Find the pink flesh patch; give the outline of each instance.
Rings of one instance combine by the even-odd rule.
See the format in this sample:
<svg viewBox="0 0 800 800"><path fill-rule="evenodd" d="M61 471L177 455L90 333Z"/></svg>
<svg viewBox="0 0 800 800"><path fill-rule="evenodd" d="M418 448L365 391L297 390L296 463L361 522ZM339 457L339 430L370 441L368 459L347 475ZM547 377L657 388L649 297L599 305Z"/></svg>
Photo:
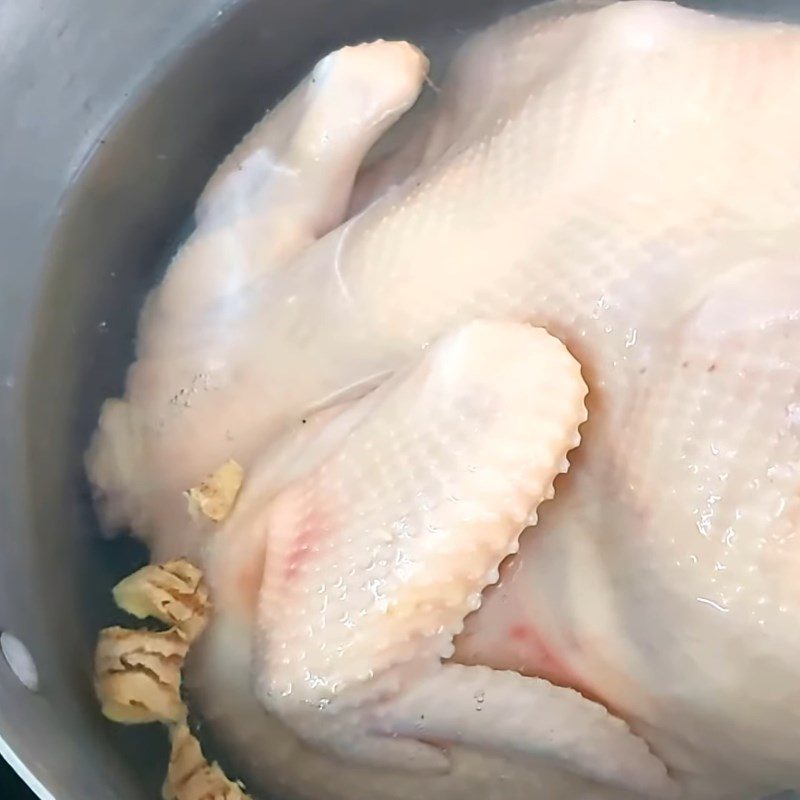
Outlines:
<svg viewBox="0 0 800 800"><path fill-rule="evenodd" d="M542 678L556 685L575 689L588 696L594 696L587 691L587 685L572 668L567 658L545 638L535 620L536 609L532 607L527 593L521 590L524 573L523 551L505 560L500 569L500 579L498 583L485 588L483 606L467 619L464 631L455 640L456 651L452 661L469 666L485 665L498 670L510 670L526 676Z"/></svg>
<svg viewBox="0 0 800 800"><path fill-rule="evenodd" d="M529 676L543 677L559 685L569 685L574 687L575 675L569 667L548 644L535 627L529 624L518 623L511 626L508 631L509 638L513 643L511 650L516 653L520 661L518 671Z"/></svg>
<svg viewBox="0 0 800 800"><path fill-rule="evenodd" d="M305 516L301 522L299 535L294 540L293 545L286 558L284 565L283 577L287 581L291 581L300 570L319 550L319 544L322 539L331 533L331 526L323 519L323 515L314 510L310 510Z"/></svg>

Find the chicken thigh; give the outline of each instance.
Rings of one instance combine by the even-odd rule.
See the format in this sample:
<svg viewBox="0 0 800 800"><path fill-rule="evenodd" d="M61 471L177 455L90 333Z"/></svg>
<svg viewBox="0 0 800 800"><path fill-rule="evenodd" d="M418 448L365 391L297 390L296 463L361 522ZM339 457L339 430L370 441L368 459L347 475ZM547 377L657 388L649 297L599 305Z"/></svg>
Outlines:
<svg viewBox="0 0 800 800"><path fill-rule="evenodd" d="M747 800L800 785L800 596L797 591L800 440L799 381L800 251L800 28L714 17L658 0L567 0L535 7L472 37L457 55L432 113L398 151L357 179L363 155L418 96L428 64L406 43L380 42L334 52L222 164L198 204L197 227L148 301L124 398L106 403L86 464L107 526L128 526L149 543L156 558L185 554L205 561L218 608L197 676L210 716L290 788L319 798L481 797L622 798L624 791L707 800ZM180 493L232 456L246 467L246 485L231 517L216 530L189 517ZM588 387L588 417L569 471L555 482L555 499L542 505L584 418L576 358ZM283 720L311 751L274 734L275 716Z"/></svg>

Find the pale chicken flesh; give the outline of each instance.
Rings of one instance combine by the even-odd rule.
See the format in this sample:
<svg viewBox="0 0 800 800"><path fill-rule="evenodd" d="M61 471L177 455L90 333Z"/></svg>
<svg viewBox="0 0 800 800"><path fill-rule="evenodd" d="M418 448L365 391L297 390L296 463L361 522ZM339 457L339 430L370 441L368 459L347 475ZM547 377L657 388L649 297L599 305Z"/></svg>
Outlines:
<svg viewBox="0 0 800 800"><path fill-rule="evenodd" d="M800 786L800 540L800 355L795 344L800 318L800 29L789 25L719 18L657 0L616 3L571 0L534 7L473 37L461 48L431 109L385 159L360 169L369 150L414 103L425 82L428 60L409 43L380 41L334 52L250 133L222 165L197 204L197 227L146 304L124 398L106 403L86 463L108 528L128 527L150 544L154 558L186 555L204 562L217 608L195 681L208 716L282 788L315 798L575 798L680 797L701 800L747 800ZM245 485L229 519L203 525L187 513L183 492L232 457L245 467Z"/></svg>

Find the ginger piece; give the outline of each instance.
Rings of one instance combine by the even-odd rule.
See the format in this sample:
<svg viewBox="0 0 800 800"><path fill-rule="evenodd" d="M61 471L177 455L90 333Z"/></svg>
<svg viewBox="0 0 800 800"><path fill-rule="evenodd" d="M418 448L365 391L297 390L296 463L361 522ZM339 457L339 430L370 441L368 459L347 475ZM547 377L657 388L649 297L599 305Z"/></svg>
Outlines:
<svg viewBox="0 0 800 800"><path fill-rule="evenodd" d="M194 518L200 513L215 522L220 522L227 518L234 505L242 485L244 476L243 468L233 459L226 462L197 486L192 488L186 493L190 513Z"/></svg>
<svg viewBox="0 0 800 800"><path fill-rule="evenodd" d="M211 764L205 759L198 741L192 734L184 722L170 728L171 752L167 775L162 791L163 800L251 800L240 784L229 780L216 762Z"/></svg>
<svg viewBox="0 0 800 800"><path fill-rule="evenodd" d="M184 558L162 564L146 566L119 582L113 589L113 596L118 607L140 619L152 617L179 629L190 643L194 642L204 630L208 621L210 606L207 589L200 570Z"/></svg>
<svg viewBox="0 0 800 800"><path fill-rule="evenodd" d="M105 717L115 722L126 724L139 724L153 722L176 722L185 719L186 711L180 695L181 670L190 644L182 632L176 629L160 632L144 630L130 630L115 626L100 631L95 657L95 688Z"/></svg>

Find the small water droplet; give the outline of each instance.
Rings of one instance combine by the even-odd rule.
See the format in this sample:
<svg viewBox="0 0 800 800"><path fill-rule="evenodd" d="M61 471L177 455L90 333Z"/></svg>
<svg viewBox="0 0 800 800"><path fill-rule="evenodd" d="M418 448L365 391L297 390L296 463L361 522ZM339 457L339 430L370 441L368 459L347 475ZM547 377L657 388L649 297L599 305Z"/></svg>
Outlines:
<svg viewBox="0 0 800 800"><path fill-rule="evenodd" d="M787 420L790 425L800 425L800 403L795 402L788 405L786 409Z"/></svg>
<svg viewBox="0 0 800 800"><path fill-rule="evenodd" d="M696 597L697 602L710 607L719 612L724 613L728 613L729 609L712 600L708 598L702 597Z"/></svg>

